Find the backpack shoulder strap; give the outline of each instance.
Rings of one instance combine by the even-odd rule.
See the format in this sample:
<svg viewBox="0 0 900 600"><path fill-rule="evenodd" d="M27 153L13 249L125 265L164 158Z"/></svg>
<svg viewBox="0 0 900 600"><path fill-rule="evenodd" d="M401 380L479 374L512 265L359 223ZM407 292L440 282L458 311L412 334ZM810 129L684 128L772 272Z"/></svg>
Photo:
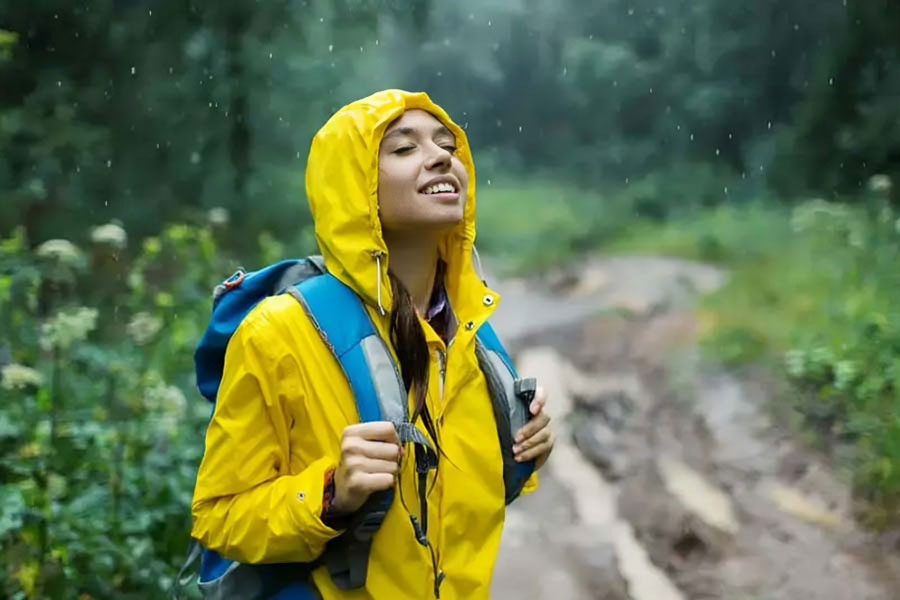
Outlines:
<svg viewBox="0 0 900 600"><path fill-rule="evenodd" d="M339 362L353 391L361 422L384 420L394 424L401 442L411 442L429 448L433 446L422 433L409 423L407 394L400 373L385 342L376 330L359 297L348 287L332 275L326 273L285 290L298 300L323 339ZM323 559L336 586L341 589L361 588L365 583L372 538L381 525L393 499L393 489L372 495L354 515L350 526L344 534L327 545Z"/></svg>
<svg viewBox="0 0 900 600"><path fill-rule="evenodd" d="M398 423L404 422L408 411L403 383L395 364L382 339L376 331L358 296L330 273L306 281L286 289L301 304L322 338L339 362L353 390L361 422L386 420Z"/></svg>
<svg viewBox="0 0 900 600"><path fill-rule="evenodd" d="M515 461L513 450L513 439L515 432L527 423L531 416L528 408L534 392L534 379L521 380L518 375L511 359L496 333L489 323L485 322L479 329L476 336L476 355L487 382L491 397L503 459L503 472L505 488L505 500L508 505L518 497L525 483L534 471L535 465L534 461L519 463Z"/></svg>

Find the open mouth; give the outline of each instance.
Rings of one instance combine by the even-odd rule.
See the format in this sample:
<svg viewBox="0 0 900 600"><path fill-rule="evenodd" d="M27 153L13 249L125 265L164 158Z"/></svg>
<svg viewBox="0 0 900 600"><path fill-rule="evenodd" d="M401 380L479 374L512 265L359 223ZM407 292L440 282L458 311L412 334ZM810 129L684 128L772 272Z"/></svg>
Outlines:
<svg viewBox="0 0 900 600"><path fill-rule="evenodd" d="M427 195L433 195L445 193L458 193L456 186L448 182L442 182L428 186L420 192Z"/></svg>

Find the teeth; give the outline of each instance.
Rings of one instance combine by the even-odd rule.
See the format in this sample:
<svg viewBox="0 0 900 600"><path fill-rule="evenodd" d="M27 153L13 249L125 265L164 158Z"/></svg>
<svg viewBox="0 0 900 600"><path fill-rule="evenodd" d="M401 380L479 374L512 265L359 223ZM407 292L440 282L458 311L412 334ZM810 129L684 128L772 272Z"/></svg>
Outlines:
<svg viewBox="0 0 900 600"><path fill-rule="evenodd" d="M453 185L449 183L440 183L430 186L425 189L424 193L428 194L432 194L444 192L451 192L451 193L456 191Z"/></svg>

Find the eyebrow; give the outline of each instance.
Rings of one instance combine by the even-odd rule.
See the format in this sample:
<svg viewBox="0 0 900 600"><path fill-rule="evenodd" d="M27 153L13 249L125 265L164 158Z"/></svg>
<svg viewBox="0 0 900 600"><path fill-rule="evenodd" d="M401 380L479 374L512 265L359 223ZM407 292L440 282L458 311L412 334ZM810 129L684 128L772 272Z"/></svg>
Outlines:
<svg viewBox="0 0 900 600"><path fill-rule="evenodd" d="M384 140L394 136L407 135L414 135L417 131L417 129L413 127L399 127L391 131L384 136ZM455 139L455 137L451 131L444 125L440 125L433 130L433 137L443 134L451 136Z"/></svg>

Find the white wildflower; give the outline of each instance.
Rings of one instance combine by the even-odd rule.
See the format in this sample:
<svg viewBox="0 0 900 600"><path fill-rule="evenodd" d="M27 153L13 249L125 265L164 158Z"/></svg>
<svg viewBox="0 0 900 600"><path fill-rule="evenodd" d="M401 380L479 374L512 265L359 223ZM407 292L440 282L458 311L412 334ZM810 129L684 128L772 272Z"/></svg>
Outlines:
<svg viewBox="0 0 900 600"><path fill-rule="evenodd" d="M51 239L42 243L37 249L37 255L43 257L51 258L70 265L78 265L81 261L83 257L81 250L70 241L63 239Z"/></svg>
<svg viewBox="0 0 900 600"><path fill-rule="evenodd" d="M228 210L222 207L214 207L208 211L207 216L209 223L215 226L224 226L229 222L230 218Z"/></svg>
<svg viewBox="0 0 900 600"><path fill-rule="evenodd" d="M181 415L185 409L186 403L186 399L183 393L177 386L171 385L160 384L149 387L145 393L145 402L148 408L155 410L168 415Z"/></svg>
<svg viewBox="0 0 900 600"><path fill-rule="evenodd" d="M49 351L54 348L67 349L75 342L86 338L87 334L95 328L99 314L97 309L88 307L77 307L77 308L60 311L56 316L42 325L40 343L42 348Z"/></svg>
<svg viewBox="0 0 900 600"><path fill-rule="evenodd" d="M834 365L834 371L835 387L840 390L847 390L853 383L857 376L858 370L855 363L853 361L841 360Z"/></svg>
<svg viewBox="0 0 900 600"><path fill-rule="evenodd" d="M41 386L44 381L43 375L37 370L27 366L15 363L3 366L0 370L0 386L6 390L21 389L30 386Z"/></svg>
<svg viewBox="0 0 900 600"><path fill-rule="evenodd" d="M127 244L127 234L123 227L115 223L110 223L93 228L91 232L91 240L96 243L110 246L119 249L124 249Z"/></svg>
<svg viewBox="0 0 900 600"><path fill-rule="evenodd" d="M140 312L135 314L127 326L127 332L138 345L144 345L150 342L162 328L163 324L161 319L147 312Z"/></svg>
<svg viewBox="0 0 900 600"><path fill-rule="evenodd" d="M871 192L881 195L886 196L890 194L892 190L892 181L888 175L882 174L875 174L868 181L868 187Z"/></svg>

